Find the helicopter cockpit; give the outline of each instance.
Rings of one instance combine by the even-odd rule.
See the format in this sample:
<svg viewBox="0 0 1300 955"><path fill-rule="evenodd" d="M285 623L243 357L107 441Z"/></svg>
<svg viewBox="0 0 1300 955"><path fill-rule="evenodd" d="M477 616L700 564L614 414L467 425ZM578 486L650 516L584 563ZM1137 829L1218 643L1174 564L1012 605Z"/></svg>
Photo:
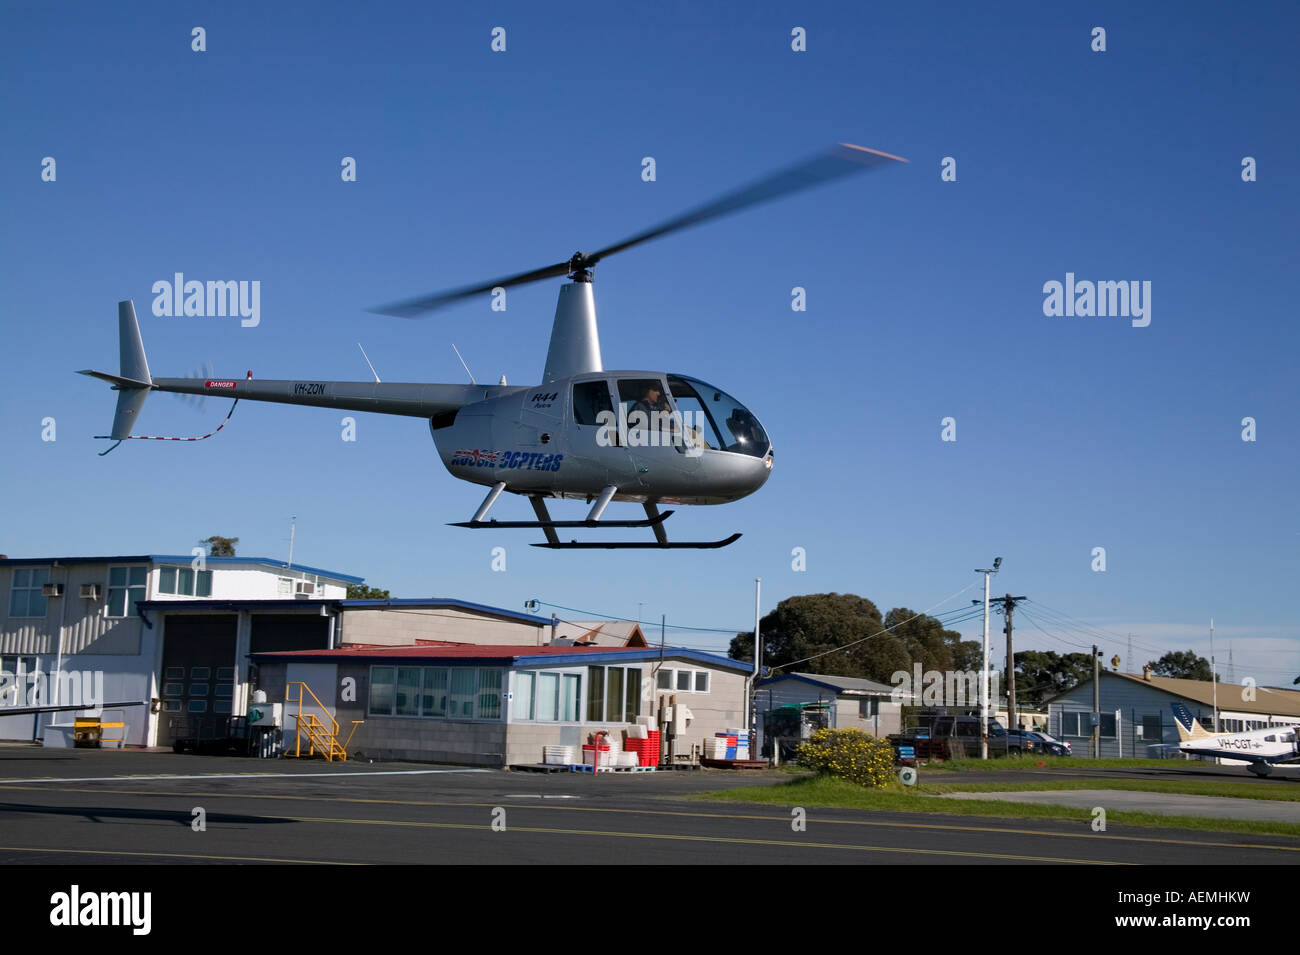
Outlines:
<svg viewBox="0 0 1300 955"><path fill-rule="evenodd" d="M603 443L641 447L671 446L689 453L718 450L763 458L772 450L769 438L753 413L726 393L700 380L672 374L666 376L643 374L617 375L613 381L615 399L612 403L608 380L577 381L573 388L574 422L579 425L605 427Z"/></svg>
<svg viewBox="0 0 1300 955"><path fill-rule="evenodd" d="M742 404L724 392L704 382L671 373L668 377L668 386L683 424L686 441L702 449L714 449L760 457L766 456L771 447L770 440L756 417Z"/></svg>

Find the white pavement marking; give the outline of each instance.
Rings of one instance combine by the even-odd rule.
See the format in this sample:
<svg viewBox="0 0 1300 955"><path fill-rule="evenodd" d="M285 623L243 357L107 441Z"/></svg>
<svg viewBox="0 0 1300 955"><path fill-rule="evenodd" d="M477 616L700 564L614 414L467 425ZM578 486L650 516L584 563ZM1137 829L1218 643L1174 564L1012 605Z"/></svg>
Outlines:
<svg viewBox="0 0 1300 955"><path fill-rule="evenodd" d="M38 783L47 782L60 783L102 781L145 780L201 780L226 779L304 778L311 777L360 777L398 775L485 773L491 771L483 769L448 769L443 770L387 771L366 771L323 773L254 773L175 775L171 774L151 775L124 775L104 777L82 777L72 778L62 777L8 778L0 779L0 784L11 783Z"/></svg>
<svg viewBox="0 0 1300 955"><path fill-rule="evenodd" d="M551 799L578 799L582 797L573 795L555 795L533 794L505 794L505 798L528 798Z"/></svg>

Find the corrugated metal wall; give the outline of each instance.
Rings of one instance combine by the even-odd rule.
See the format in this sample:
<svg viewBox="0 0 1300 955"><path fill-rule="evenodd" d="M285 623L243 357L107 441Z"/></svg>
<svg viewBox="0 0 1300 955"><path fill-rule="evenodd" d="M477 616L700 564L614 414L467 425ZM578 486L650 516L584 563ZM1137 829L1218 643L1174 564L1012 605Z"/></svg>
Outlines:
<svg viewBox="0 0 1300 955"><path fill-rule="evenodd" d="M3 614L3 626L0 630L0 654L54 654L58 653L57 638L61 624L64 629L64 654L90 652L109 655L131 655L139 653L142 625L138 617L110 618L104 616L108 593L108 564L76 564L49 568L51 582L64 584L64 594L57 598L47 598L47 612L45 618L9 618L8 612L14 566L0 567L0 610ZM100 600L92 601L79 597L81 584L100 584Z"/></svg>

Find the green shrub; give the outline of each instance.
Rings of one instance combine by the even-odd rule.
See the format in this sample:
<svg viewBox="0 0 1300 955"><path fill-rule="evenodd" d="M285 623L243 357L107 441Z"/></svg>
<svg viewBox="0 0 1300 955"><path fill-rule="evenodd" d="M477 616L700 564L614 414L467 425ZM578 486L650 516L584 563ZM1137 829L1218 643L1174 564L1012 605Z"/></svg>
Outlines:
<svg viewBox="0 0 1300 955"><path fill-rule="evenodd" d="M868 787L882 787L892 779L894 771L894 752L890 742L869 735L855 728L842 729L819 729L796 751L799 764L822 774L834 776Z"/></svg>

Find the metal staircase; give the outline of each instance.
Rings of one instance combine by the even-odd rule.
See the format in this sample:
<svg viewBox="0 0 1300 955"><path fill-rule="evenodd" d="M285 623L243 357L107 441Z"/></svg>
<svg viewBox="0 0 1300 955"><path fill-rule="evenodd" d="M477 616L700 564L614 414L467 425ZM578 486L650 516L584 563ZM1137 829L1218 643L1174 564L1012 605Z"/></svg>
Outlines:
<svg viewBox="0 0 1300 955"><path fill-rule="evenodd" d="M287 683L285 697L287 706L297 702L298 712L293 715L296 721L295 743L293 747L285 749L283 755L296 758L322 756L328 761L348 759L347 747L358 726L365 721L353 720L347 739L342 742L338 739L340 727L338 722L303 681ZM324 712L329 721L325 722L314 712L303 712L303 705L307 696L313 700L320 711ZM307 753L302 752L304 735L307 743ZM293 694L296 687L297 691L296 700Z"/></svg>

